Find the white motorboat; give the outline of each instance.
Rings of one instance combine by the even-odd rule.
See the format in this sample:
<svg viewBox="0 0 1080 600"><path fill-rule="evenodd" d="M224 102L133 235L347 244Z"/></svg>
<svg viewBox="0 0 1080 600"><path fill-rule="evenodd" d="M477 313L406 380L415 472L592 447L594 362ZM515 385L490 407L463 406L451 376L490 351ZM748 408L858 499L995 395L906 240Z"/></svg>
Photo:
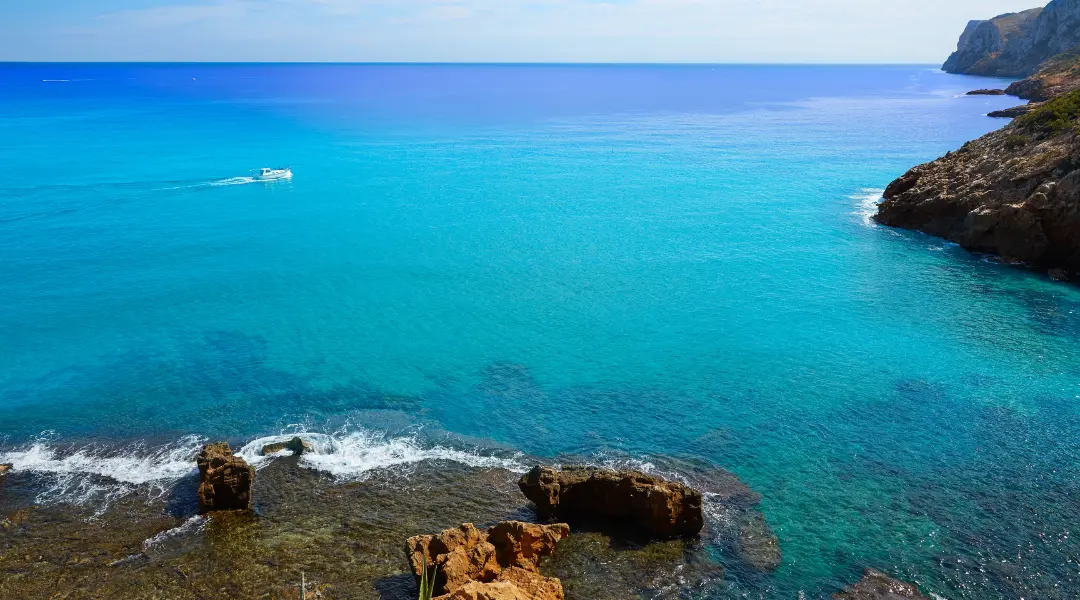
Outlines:
<svg viewBox="0 0 1080 600"><path fill-rule="evenodd" d="M255 179L267 181L281 179L290 179L292 176L291 168L286 167L284 168L261 168L255 175Z"/></svg>

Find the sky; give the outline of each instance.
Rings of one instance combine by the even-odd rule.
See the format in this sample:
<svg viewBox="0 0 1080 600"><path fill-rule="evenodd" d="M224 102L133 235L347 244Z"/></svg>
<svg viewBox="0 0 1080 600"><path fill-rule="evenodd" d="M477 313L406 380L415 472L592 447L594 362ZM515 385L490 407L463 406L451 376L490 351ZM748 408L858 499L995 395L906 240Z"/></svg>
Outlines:
<svg viewBox="0 0 1080 600"><path fill-rule="evenodd" d="M0 0L0 61L183 61L642 62L832 63L941 63L948 56L968 21L1039 6L1040 0L189 0L187 0Z"/></svg>

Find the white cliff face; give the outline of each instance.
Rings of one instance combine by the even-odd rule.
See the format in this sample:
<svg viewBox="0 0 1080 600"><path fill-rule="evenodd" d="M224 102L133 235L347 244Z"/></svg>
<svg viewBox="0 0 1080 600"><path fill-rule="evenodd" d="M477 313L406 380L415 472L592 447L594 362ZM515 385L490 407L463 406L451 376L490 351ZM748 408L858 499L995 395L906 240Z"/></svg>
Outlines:
<svg viewBox="0 0 1080 600"><path fill-rule="evenodd" d="M1044 8L1002 15L986 21L972 21L961 35L957 50L943 66L944 70L954 73L1022 77L1033 74L1041 63L1080 44L1080 0L1053 0Z"/></svg>

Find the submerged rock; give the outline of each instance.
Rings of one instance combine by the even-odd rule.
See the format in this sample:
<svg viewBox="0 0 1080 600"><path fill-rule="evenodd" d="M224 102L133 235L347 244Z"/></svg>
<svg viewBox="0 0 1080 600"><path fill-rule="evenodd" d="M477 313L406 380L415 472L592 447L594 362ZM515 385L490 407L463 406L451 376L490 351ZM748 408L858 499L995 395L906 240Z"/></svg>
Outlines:
<svg viewBox="0 0 1080 600"><path fill-rule="evenodd" d="M198 491L199 511L204 514L211 511L232 510L246 510L250 508L252 486L254 479L254 469L241 457L235 456L226 442L205 445L197 460L200 477L200 484Z"/></svg>
<svg viewBox="0 0 1080 600"><path fill-rule="evenodd" d="M414 536L406 542L406 552L413 575L419 578L424 570L435 571L435 594L439 596L451 594L450 598L534 598L540 600L563 597L561 581L539 575L539 561L554 553L557 542L569 535L569 528L566 524L540 525L518 522L503 522L483 532L470 523L444 531L439 534ZM495 587L484 584L500 583Z"/></svg>
<svg viewBox="0 0 1080 600"><path fill-rule="evenodd" d="M314 447L311 443L306 441L299 437L294 438L286 442L271 443L264 446L260 451L260 455L265 456L277 453L286 450L290 451L293 455L297 456L307 453L314 452Z"/></svg>
<svg viewBox="0 0 1080 600"><path fill-rule="evenodd" d="M1060 282L1068 282L1072 281L1072 276L1067 270L1063 269L1050 269L1047 274L1054 280Z"/></svg>
<svg viewBox="0 0 1080 600"><path fill-rule="evenodd" d="M653 535L665 537L694 536L700 532L704 524L701 493L682 484L634 471L619 471L581 467L565 467L560 472L550 467L537 466L519 480L519 486L524 495L535 504L540 517L577 520L595 517L627 522Z"/></svg>
<svg viewBox="0 0 1080 600"><path fill-rule="evenodd" d="M737 542L740 559L752 567L761 571L774 571L781 563L782 555L777 537L765 520L764 515L757 512L746 514L745 519L740 523Z"/></svg>
<svg viewBox="0 0 1080 600"><path fill-rule="evenodd" d="M0 464L0 476L1 476L12 470L14 466L14 465L9 463L7 464Z"/></svg>
<svg viewBox="0 0 1080 600"><path fill-rule="evenodd" d="M894 579L874 569L867 569L860 581L833 596L834 600L930 600L920 592L914 585Z"/></svg>

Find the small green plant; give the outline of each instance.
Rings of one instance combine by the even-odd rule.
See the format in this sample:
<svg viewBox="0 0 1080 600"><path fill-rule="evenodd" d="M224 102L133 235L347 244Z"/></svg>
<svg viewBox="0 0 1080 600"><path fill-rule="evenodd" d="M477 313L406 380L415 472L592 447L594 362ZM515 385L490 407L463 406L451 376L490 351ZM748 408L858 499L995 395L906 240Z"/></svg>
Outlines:
<svg viewBox="0 0 1080 600"><path fill-rule="evenodd" d="M1080 90L1057 97L1044 105L1018 118L1015 122L1018 128L1046 135L1055 135L1077 129L1077 122L1080 117Z"/></svg>
<svg viewBox="0 0 1080 600"><path fill-rule="evenodd" d="M427 553L425 551L420 582L420 593L419 600L432 600L434 596L435 582L437 574L437 565L433 566L429 575L429 571L427 567L428 561Z"/></svg>
<svg viewBox="0 0 1080 600"><path fill-rule="evenodd" d="M1026 146L1028 141L1026 136L1018 134L1010 134L1005 141L1005 147L1010 150L1014 150Z"/></svg>

